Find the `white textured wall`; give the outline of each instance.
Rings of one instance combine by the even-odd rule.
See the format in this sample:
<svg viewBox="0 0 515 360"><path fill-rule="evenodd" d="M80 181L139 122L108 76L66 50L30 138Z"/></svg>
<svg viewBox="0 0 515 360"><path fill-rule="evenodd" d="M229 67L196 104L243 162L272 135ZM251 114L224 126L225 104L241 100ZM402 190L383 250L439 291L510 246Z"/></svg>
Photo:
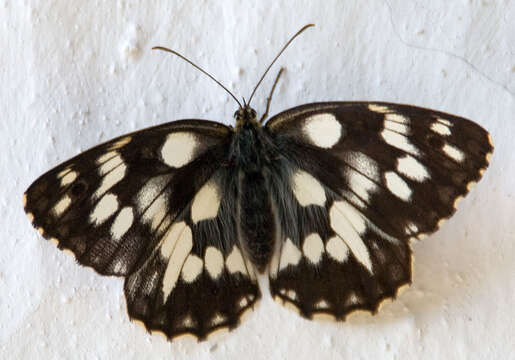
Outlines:
<svg viewBox="0 0 515 360"><path fill-rule="evenodd" d="M282 358L311 359L322 352L328 358L371 359L506 359L515 357L515 229L514 220L515 158L515 1L444 0L286 1L261 0L256 4L240 1L141 1L0 0L0 358L103 359L116 358L155 359L236 358L252 355L258 359ZM255 313L237 330L218 340L197 344L191 341L167 342L160 337L152 337L127 319L121 279L99 277L94 271L77 266L72 257L55 249L34 231L22 210L21 195L35 178L53 166L99 142L127 132L176 119L194 116L229 123L236 106L220 88L183 62L166 54L149 51L152 45L166 45L183 52L217 76L240 96L247 96L267 64L290 35L309 21L318 25L300 37L278 62L288 68L274 99L272 113L307 102L327 100L380 100L410 103L446 111L473 119L491 131L497 149L483 180L460 205L457 215L433 236L415 246L414 285L395 302L385 305L378 316L360 317L345 323L310 323L274 303L266 292ZM254 104L261 113L272 79L270 75L258 93Z"/></svg>

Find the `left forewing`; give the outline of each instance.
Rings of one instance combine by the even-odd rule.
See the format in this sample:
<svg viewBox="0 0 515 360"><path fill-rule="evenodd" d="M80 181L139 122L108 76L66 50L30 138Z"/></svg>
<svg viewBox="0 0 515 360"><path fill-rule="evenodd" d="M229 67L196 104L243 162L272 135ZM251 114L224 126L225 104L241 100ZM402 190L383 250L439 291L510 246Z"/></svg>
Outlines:
<svg viewBox="0 0 515 360"><path fill-rule="evenodd" d="M56 167L40 177L29 187L24 195L24 208L33 224L44 237L58 243L59 249L72 251L79 263L93 268L101 274L123 276L133 271L139 261L151 250L154 241L193 197L195 193L220 165L231 132L227 127L213 122L192 120L183 120L143 130L117 138L88 150Z"/></svg>

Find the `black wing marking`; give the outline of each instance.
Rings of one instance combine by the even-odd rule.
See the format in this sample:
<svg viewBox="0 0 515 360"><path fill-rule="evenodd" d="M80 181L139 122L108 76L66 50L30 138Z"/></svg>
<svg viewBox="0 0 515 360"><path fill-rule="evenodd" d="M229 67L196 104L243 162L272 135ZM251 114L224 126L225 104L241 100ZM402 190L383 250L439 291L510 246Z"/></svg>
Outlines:
<svg viewBox="0 0 515 360"><path fill-rule="evenodd" d="M260 295L254 276L254 270L244 261L237 239L234 221L234 184L224 184L234 177L226 175L223 165L233 133L231 129L221 124L206 121L184 120L129 134L93 148L60 165L42 176L31 185L24 196L25 209L33 224L45 238L57 241L59 249L70 250L80 264L92 267L102 275L126 276L125 291L130 317L142 321L148 330L160 330L169 338L188 333L202 339L215 329L236 327L243 313L254 305ZM223 196L218 208L212 205Z"/></svg>
<svg viewBox="0 0 515 360"><path fill-rule="evenodd" d="M253 265L246 260L237 239L236 208L236 190L235 177L230 175L224 168L216 172L197 194L191 204L177 217L140 268L126 279L125 289L130 317L141 321L149 331L161 331L169 338L188 334L203 340L211 333L221 329L232 329L238 325L243 314L254 306L260 295L255 276Z"/></svg>
<svg viewBox="0 0 515 360"><path fill-rule="evenodd" d="M451 216L455 211L457 200L465 195L473 184L479 180L488 165L488 159L493 149L487 132L479 126L465 119L442 113L410 106L381 103L322 103L306 105L286 111L271 119L266 127L285 158L281 167L290 170L277 177L289 180L282 186L280 180L271 182L281 190L274 190L278 211L286 207L294 216L278 214L280 225L283 229L281 246L271 267L271 286L273 295L296 305L302 314L308 317L320 312L333 315L340 319L355 309L375 311L382 299L396 295L397 288L411 281L411 252L408 240L434 232L441 225L441 221ZM307 255L311 250L318 254L316 264ZM283 257L288 265L280 265Z"/></svg>

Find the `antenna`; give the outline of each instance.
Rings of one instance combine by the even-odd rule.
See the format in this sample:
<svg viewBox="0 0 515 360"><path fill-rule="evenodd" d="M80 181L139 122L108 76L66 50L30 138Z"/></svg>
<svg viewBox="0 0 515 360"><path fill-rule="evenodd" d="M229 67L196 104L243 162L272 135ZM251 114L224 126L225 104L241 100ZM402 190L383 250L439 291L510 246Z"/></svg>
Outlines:
<svg viewBox="0 0 515 360"><path fill-rule="evenodd" d="M252 92L248 102L249 106L255 93L257 89L260 85L263 80L270 69L276 61L285 50L295 38L308 28L314 26L314 24L308 24L304 26L296 33L295 33L283 47L270 64L267 68L264 73L261 77L257 84Z"/></svg>
<svg viewBox="0 0 515 360"><path fill-rule="evenodd" d="M179 57L206 75L214 81L228 93L238 104L240 108L243 108L241 104L232 92L231 92L220 82L215 78L200 67L179 53L171 49L159 46L157 46L152 48L152 50L159 50L171 53Z"/></svg>

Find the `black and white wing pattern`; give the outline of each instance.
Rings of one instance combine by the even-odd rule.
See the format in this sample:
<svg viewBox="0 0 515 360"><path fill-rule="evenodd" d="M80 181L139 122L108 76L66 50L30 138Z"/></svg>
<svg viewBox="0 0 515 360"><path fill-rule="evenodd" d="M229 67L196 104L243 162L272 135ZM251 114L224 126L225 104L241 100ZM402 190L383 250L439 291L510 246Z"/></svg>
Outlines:
<svg viewBox="0 0 515 360"><path fill-rule="evenodd" d="M162 331L169 339L184 334L191 334L202 340L215 329L236 327L242 314L254 304L260 296L253 269L243 258L234 221L236 186L223 164L233 133L231 128L209 121L183 120L151 128L121 137L93 148L62 164L42 176L31 185L24 196L25 210L33 224L44 237L57 243L60 249L71 251L80 264L94 268L99 274L125 277L125 293L130 317L141 321L149 331Z"/></svg>
<svg viewBox="0 0 515 360"><path fill-rule="evenodd" d="M411 239L420 238L437 230L443 221L454 213L458 202L481 177L488 164L493 147L487 132L478 125L468 120L447 114L417 107L384 103L350 102L308 104L280 113L269 120L265 128L278 147L281 155L273 172L271 195L281 231L277 251L270 266L270 284L273 297L293 307L306 317L330 316L342 321L353 310L376 311L382 300L396 295L399 288L411 282Z"/></svg>

